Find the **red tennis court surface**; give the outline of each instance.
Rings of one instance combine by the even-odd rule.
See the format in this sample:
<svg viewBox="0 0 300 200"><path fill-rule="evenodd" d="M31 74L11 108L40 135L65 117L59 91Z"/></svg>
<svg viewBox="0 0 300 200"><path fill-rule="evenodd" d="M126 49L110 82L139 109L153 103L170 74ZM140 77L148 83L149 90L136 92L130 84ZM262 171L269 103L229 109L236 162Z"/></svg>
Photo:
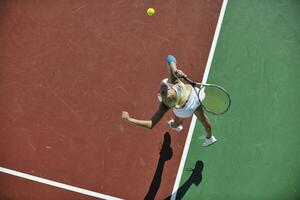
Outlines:
<svg viewBox="0 0 300 200"><path fill-rule="evenodd" d="M170 111L153 130L147 130L121 122L121 111L126 110L133 116L139 118L150 118L158 106L156 95L160 82L167 74L165 63L167 54L174 54L181 69L194 79L201 80L222 3L222 0L208 1L189 0L188 3L178 0L148 1L134 0L104 1L94 0L82 1L76 0L46 1L9 1L1 0L0 8L0 98L0 166L69 185L124 199L136 200L143 199L148 191L155 172L165 131L170 131L173 158L165 163L162 179L156 198L162 199L170 195L174 184L190 120L185 122L185 131L179 135L168 129L166 122L173 115ZM69 199L95 199L93 197L65 190L6 174L0 172L0 199L48 200ZM147 7L155 7L156 15L152 17L145 16Z"/></svg>

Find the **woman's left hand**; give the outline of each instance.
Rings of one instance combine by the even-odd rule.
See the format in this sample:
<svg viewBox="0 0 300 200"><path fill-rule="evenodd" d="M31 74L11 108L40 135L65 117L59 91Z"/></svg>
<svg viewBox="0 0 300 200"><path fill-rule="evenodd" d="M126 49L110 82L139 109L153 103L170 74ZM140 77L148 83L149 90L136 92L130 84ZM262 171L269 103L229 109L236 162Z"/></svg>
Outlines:
<svg viewBox="0 0 300 200"><path fill-rule="evenodd" d="M121 118L126 121L128 121L129 117L129 116L128 112L124 111L122 111L122 115Z"/></svg>

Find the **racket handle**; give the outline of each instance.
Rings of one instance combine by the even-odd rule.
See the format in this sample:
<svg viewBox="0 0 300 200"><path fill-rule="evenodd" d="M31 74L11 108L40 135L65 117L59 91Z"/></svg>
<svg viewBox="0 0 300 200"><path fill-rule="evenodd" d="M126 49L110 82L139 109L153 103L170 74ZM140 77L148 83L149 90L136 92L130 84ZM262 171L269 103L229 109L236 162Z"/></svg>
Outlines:
<svg viewBox="0 0 300 200"><path fill-rule="evenodd" d="M190 84L194 87L196 86L196 83L186 76L182 76L181 78L188 82ZM177 76L178 74L179 73L175 71L175 75Z"/></svg>
<svg viewBox="0 0 300 200"><path fill-rule="evenodd" d="M187 77L181 77L194 87L196 86L196 83L189 78Z"/></svg>

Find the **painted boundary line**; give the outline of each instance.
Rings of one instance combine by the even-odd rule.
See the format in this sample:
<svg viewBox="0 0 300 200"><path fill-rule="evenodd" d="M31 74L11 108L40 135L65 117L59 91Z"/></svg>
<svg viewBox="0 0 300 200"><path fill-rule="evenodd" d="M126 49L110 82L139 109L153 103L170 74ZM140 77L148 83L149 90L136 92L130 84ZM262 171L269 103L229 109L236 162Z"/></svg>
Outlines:
<svg viewBox="0 0 300 200"><path fill-rule="evenodd" d="M75 192L90 196L107 200L122 200L122 199L107 195L91 191L84 189L78 187L72 186L54 181L34 176L24 173L1 167L0 168L0 172L15 176L19 177L33 181L45 184L59 188Z"/></svg>
<svg viewBox="0 0 300 200"><path fill-rule="evenodd" d="M190 145L194 130L196 122L196 118L194 114L193 116L186 141L182 157L180 163L178 171L173 189L172 194L171 200L176 200L176 197L180 182L180 181L185 163ZM210 51L208 59L204 73L202 81L202 83L206 83L207 81L212 62L217 43L221 27L225 12L228 0L223 0L223 2L220 13L215 32Z"/></svg>

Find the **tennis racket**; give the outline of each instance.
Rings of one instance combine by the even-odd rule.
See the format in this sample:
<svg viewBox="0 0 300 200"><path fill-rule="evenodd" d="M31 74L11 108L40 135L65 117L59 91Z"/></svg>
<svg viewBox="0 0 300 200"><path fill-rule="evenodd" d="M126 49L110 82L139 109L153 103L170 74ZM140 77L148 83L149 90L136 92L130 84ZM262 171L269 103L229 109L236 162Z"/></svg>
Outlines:
<svg viewBox="0 0 300 200"><path fill-rule="evenodd" d="M214 84L204 84L198 83L198 84L187 77L185 76L182 78L192 85L197 95L199 101L204 109L208 112L216 115L220 115L223 114L229 110L231 103L231 99L229 93L222 87L218 85ZM196 85L198 89L196 89Z"/></svg>

